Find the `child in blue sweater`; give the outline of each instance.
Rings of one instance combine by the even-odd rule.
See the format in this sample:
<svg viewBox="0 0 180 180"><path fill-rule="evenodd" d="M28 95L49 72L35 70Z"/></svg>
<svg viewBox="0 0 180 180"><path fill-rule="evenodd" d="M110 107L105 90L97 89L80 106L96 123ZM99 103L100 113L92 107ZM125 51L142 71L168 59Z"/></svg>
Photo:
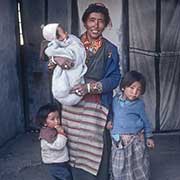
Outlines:
<svg viewBox="0 0 180 180"><path fill-rule="evenodd" d="M145 111L145 106L143 100L139 97L145 93L146 82L144 76L140 73L136 71L131 71L126 73L120 84L121 93L115 96L113 100L113 127L111 131L112 139L112 169L111 180L149 180L149 156L148 152L147 147L154 148L154 142L152 138L152 128Z"/></svg>

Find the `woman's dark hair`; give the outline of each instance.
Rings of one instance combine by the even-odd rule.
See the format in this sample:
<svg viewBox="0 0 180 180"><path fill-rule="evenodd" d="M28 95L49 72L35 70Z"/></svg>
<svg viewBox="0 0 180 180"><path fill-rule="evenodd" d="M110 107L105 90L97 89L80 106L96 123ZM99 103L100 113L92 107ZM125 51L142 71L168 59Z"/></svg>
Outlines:
<svg viewBox="0 0 180 180"><path fill-rule="evenodd" d="M111 20L110 19L109 12L107 8L101 3L93 3L95 4L90 4L88 7L85 11L82 17L83 24L84 23L86 22L89 15L94 12L97 13L102 13L104 15L105 21L105 27L109 24Z"/></svg>
<svg viewBox="0 0 180 180"><path fill-rule="evenodd" d="M44 126L45 122L46 124L46 118L47 118L49 113L53 112L58 111L61 116L60 112L61 110L61 108L56 104L51 104L49 103L45 105L40 107L36 114L35 119L36 124L41 127Z"/></svg>
<svg viewBox="0 0 180 180"><path fill-rule="evenodd" d="M137 81L141 84L142 87L141 94L144 94L145 93L146 85L146 81L144 76L140 73L136 71L131 71L127 72L121 81L120 86L120 88L121 90L126 88L127 87L132 86L130 85Z"/></svg>

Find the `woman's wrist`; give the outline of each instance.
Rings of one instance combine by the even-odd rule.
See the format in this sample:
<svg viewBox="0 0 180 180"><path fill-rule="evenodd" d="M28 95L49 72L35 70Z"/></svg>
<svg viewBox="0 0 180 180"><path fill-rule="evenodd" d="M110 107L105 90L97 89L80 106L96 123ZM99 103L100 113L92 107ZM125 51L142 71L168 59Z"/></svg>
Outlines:
<svg viewBox="0 0 180 180"><path fill-rule="evenodd" d="M50 59L50 63L51 62L55 65L57 65L56 60L55 62L54 57L53 55Z"/></svg>
<svg viewBox="0 0 180 180"><path fill-rule="evenodd" d="M90 83L88 83L86 84L87 88L87 93L90 93L91 91Z"/></svg>

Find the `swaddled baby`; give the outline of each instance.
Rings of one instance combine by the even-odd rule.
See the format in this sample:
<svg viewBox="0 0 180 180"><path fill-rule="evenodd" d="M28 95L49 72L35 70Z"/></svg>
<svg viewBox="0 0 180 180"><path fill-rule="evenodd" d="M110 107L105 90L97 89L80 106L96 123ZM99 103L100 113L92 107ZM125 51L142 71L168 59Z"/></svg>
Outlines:
<svg viewBox="0 0 180 180"><path fill-rule="evenodd" d="M82 96L79 96L73 93L72 95L71 90L76 84L83 83L84 83L84 79L83 77L87 70L87 68L85 64L86 56L86 52L84 47L79 38L71 34L68 34L60 24L59 24L53 23L55 24L49 24L43 27L43 36L46 40L50 41L47 48L46 47L45 53L50 59L51 63L55 63L55 61L53 61L53 57L57 56L71 59L73 61L74 65L71 69L63 69L59 66L57 65L54 70L53 72L52 79L52 93L54 98L64 105L75 105L81 100Z"/></svg>

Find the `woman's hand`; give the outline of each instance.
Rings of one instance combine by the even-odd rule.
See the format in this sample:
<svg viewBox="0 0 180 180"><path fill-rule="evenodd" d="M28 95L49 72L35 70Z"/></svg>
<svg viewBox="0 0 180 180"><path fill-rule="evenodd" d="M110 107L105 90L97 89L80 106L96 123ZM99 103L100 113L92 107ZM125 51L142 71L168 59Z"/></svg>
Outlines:
<svg viewBox="0 0 180 180"><path fill-rule="evenodd" d="M109 130L113 128L112 121L108 121L108 122L106 126L107 129Z"/></svg>
<svg viewBox="0 0 180 180"><path fill-rule="evenodd" d="M67 69L65 70L70 69L74 66L73 60L65 57L56 57L58 56L54 57L54 60L57 64L58 65L63 69Z"/></svg>
<svg viewBox="0 0 180 180"><path fill-rule="evenodd" d="M72 88L71 93L75 93L76 94L79 96L83 96L87 94L88 93L87 86L86 84L80 84L76 85Z"/></svg>

